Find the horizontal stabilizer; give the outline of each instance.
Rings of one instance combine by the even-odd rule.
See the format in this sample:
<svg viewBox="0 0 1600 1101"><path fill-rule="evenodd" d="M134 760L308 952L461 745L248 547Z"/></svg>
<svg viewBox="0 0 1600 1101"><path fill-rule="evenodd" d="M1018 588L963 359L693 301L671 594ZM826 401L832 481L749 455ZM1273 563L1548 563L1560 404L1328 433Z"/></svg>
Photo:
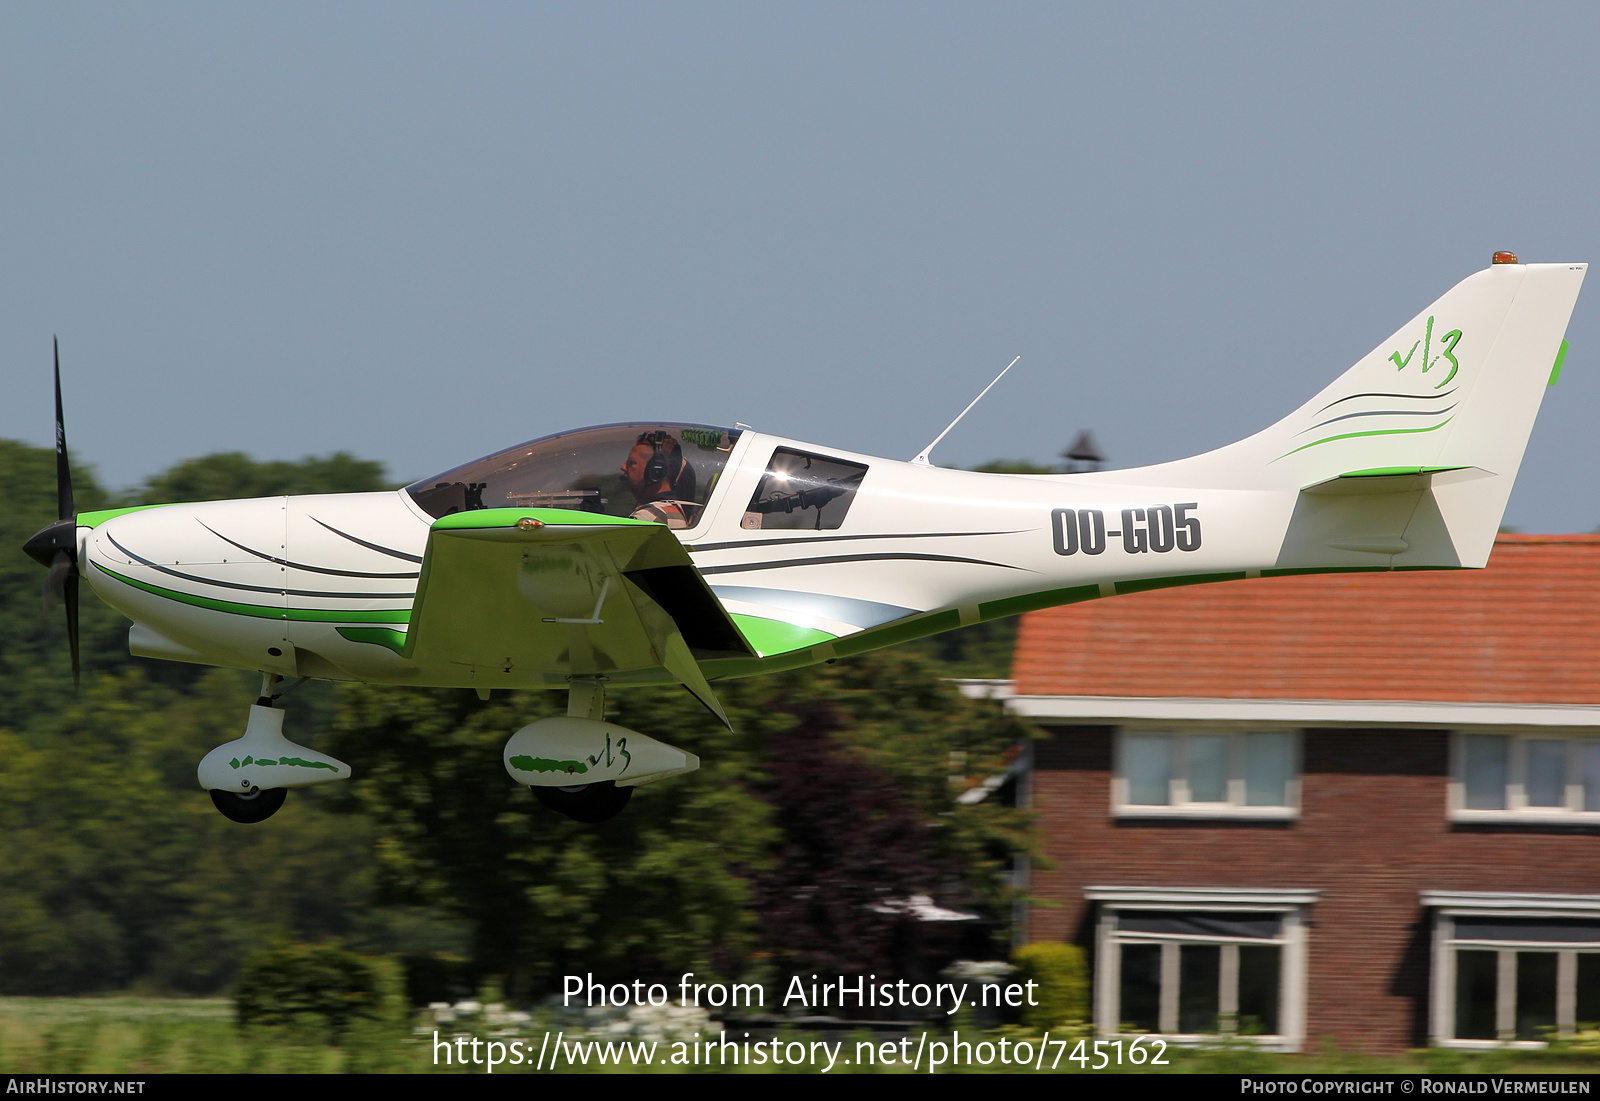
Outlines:
<svg viewBox="0 0 1600 1101"><path fill-rule="evenodd" d="M1412 467L1408 468L1377 468L1346 473L1303 488L1302 493L1330 495L1358 495L1405 492L1427 488L1431 484L1432 476L1477 468L1455 467ZM1487 471L1478 470L1479 475L1489 475Z"/></svg>

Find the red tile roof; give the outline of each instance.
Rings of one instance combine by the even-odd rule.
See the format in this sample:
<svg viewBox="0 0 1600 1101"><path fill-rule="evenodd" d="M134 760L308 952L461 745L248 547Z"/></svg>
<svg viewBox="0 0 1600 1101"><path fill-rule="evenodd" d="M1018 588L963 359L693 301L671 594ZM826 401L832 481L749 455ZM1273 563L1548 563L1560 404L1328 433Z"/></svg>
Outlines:
<svg viewBox="0 0 1600 1101"><path fill-rule="evenodd" d="M1600 697L1600 535L1502 535L1485 570L1314 575L1243 580L1145 592L1031 613L1022 618L1013 669L1017 695L1463 701L1594 705Z"/></svg>

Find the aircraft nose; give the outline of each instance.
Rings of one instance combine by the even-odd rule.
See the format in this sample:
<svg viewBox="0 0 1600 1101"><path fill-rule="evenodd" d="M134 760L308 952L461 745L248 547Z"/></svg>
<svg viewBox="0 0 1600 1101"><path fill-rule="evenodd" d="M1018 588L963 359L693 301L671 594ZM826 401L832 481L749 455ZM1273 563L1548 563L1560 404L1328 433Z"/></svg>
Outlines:
<svg viewBox="0 0 1600 1101"><path fill-rule="evenodd" d="M58 552L64 551L76 561L77 554L77 520L70 517L55 522L41 529L26 541L22 549L40 565L50 568Z"/></svg>

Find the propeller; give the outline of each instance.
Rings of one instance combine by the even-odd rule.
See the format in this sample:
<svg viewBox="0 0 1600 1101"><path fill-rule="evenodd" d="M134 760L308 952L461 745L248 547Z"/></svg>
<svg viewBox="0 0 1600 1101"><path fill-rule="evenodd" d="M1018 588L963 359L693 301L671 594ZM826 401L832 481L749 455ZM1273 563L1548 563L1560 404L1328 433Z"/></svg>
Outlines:
<svg viewBox="0 0 1600 1101"><path fill-rule="evenodd" d="M79 606L79 577L75 503L65 438L63 406L61 392L58 341L53 341L55 356L55 432L57 463L58 519L32 536L24 546L25 553L48 569L41 613L47 619L58 601L65 602L74 687L78 687L80 679Z"/></svg>

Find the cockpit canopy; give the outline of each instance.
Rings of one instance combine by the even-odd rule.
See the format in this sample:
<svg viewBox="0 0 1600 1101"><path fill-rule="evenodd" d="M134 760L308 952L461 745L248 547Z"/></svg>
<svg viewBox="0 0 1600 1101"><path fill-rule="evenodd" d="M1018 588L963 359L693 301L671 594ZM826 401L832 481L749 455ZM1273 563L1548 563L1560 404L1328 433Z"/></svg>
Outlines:
<svg viewBox="0 0 1600 1101"><path fill-rule="evenodd" d="M676 423L632 423L583 428L530 441L412 484L406 490L420 507L435 518L476 509L511 507L545 507L629 517L649 503L678 510L686 528L696 524L741 432L735 429ZM626 482L623 469L635 447L647 446L646 476L661 474L648 484L644 501Z"/></svg>

